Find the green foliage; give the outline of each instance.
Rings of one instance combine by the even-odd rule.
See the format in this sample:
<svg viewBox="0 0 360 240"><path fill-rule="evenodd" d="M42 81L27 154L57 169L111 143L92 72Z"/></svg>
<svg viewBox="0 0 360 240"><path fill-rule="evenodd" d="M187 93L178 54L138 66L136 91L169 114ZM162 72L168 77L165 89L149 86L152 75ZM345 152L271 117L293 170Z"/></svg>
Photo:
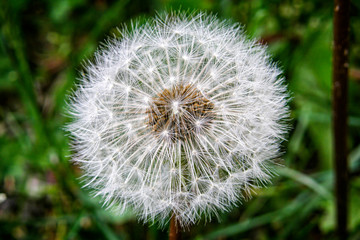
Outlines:
<svg viewBox="0 0 360 240"><path fill-rule="evenodd" d="M284 161L272 186L258 191L254 198L241 204L230 212L222 214L220 224L215 220L205 225L202 222L183 234L184 239L305 239L334 238L335 218L333 191L331 118L331 70L332 6L325 1L286 0L218 1L201 0L197 1L160 0L134 1L87 0L41 1L17 0L0 2L1 29L0 76L0 239L167 239L166 230L158 230L156 226L144 226L138 223L131 212L118 217L110 211L103 209L87 190L80 187L81 170L69 162L69 137L62 129L69 120L66 115L66 98L71 89L76 87L76 79L81 73L83 59L90 58L99 42L104 41L109 34L116 34L116 28L129 23L130 19L139 17L146 18L166 9L199 10L212 11L222 18L229 18L242 23L249 35L268 45L270 53L283 70L292 95L292 130L289 136L289 141L284 143ZM354 73L349 85L349 132L351 172L355 176L351 179L350 198L350 231L352 239L359 239L360 219L360 181L359 177L360 163L360 87L359 76ZM360 31L359 2L353 1L352 9L350 69L360 69Z"/></svg>

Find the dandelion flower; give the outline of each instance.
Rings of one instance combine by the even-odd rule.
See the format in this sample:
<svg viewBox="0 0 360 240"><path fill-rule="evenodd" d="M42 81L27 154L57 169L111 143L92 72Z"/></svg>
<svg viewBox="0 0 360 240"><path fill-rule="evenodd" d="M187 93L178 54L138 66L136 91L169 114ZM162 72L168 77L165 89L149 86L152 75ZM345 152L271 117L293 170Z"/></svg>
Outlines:
<svg viewBox="0 0 360 240"><path fill-rule="evenodd" d="M179 14L170 14L163 17L157 17L140 26L134 24L132 31L121 31L122 39L110 39L95 54L94 61L87 64L86 71L77 90L73 95L69 104L74 121L67 127L73 136L74 161L80 165L86 177L86 185L92 188L97 196L101 196L105 205L114 206L120 211L130 208L144 221L158 221L164 225L172 215L182 227L195 223L203 216L208 219L222 211L226 211L250 194L251 190L269 181L274 160L279 156L279 147L286 129L284 119L288 114L286 89L279 71L269 59L263 47L245 37L241 27L205 14L198 14L191 17Z"/></svg>

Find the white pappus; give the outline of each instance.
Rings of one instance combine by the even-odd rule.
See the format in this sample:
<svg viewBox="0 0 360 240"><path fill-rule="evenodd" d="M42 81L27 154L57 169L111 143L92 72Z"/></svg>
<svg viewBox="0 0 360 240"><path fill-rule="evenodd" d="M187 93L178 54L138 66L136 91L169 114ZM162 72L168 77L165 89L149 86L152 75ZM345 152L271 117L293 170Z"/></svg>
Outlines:
<svg viewBox="0 0 360 240"><path fill-rule="evenodd" d="M86 65L86 72L69 102L70 113L74 120L66 127L72 136L73 160L81 166L86 177L85 185L92 188L97 195L102 197L105 205L117 207L118 212L130 207L143 221L158 221L164 225L172 215L182 227L194 224L203 216L207 219L217 215L219 211L226 211L245 197L249 197L252 189L269 181L274 160L280 156L279 148L287 129L286 120L288 113L286 88L278 68L269 60L264 47L246 38L241 27L205 14L188 15L173 13L150 20L140 26L134 24L132 31L123 31L121 39L111 38L95 54L94 60Z"/></svg>

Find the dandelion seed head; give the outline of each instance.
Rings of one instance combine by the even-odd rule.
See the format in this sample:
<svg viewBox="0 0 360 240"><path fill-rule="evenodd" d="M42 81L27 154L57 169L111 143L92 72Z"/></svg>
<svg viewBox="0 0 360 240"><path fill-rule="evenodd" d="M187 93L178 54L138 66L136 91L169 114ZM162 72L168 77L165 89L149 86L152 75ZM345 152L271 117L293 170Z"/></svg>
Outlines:
<svg viewBox="0 0 360 240"><path fill-rule="evenodd" d="M247 39L239 26L206 14L187 16L183 14L174 13L150 20L142 26L136 25L132 31L123 31L121 39L109 39L104 47L97 51L93 62L88 64L80 86L73 94L69 107L74 120L68 127L73 137L74 161L81 165L86 177L86 186L93 188L96 196L102 197L104 205L115 208L120 213L130 207L143 221L157 221L164 225L171 215L176 215L177 220L183 227L196 223L204 216L209 220L223 211L228 211L241 200L250 196L251 190L270 181L272 161L280 156L280 144L287 130L285 120L288 115L286 87L278 69L269 59L263 47Z"/></svg>

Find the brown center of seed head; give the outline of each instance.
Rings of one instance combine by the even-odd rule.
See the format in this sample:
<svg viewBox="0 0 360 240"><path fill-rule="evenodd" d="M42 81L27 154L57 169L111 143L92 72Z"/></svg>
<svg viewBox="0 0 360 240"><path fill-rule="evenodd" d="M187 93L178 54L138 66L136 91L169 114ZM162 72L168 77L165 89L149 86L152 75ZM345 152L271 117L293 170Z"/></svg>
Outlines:
<svg viewBox="0 0 360 240"><path fill-rule="evenodd" d="M153 97L149 107L146 112L148 115L148 124L154 133L159 136L163 134L163 137L167 137L173 141L181 140L183 141L191 138L196 134L208 128L214 117L214 104L209 101L196 87L190 84L185 85L179 84L169 89L165 89L160 93Z"/></svg>

